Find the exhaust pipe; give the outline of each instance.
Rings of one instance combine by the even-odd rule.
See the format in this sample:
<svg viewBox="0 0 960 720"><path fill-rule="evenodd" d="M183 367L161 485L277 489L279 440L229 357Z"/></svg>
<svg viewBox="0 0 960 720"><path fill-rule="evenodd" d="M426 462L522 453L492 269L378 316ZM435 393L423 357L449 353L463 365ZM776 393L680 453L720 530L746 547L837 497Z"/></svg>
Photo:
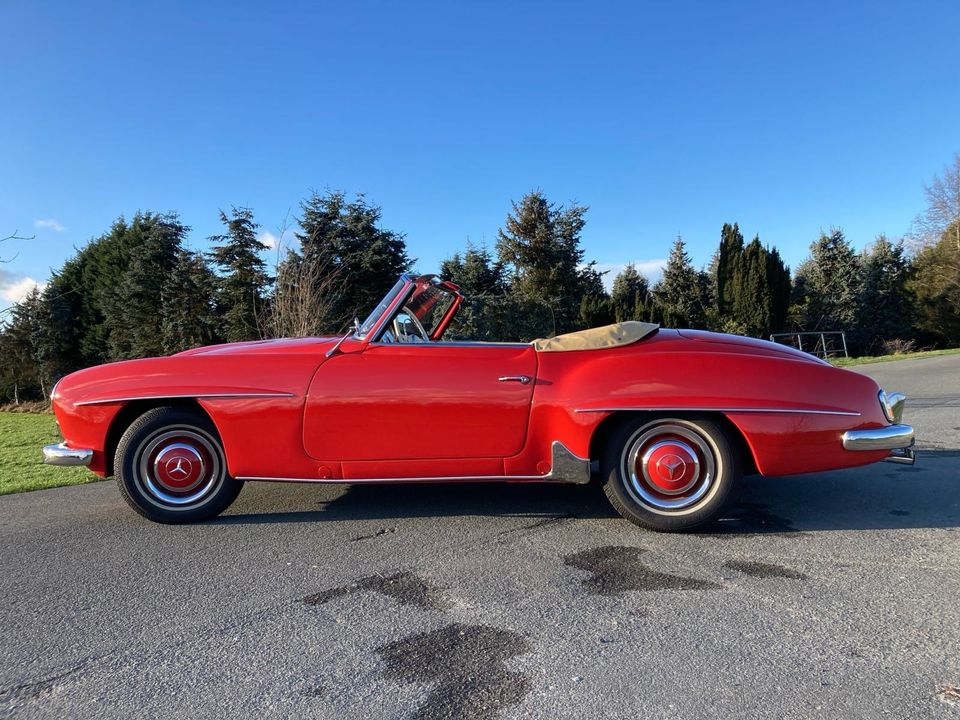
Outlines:
<svg viewBox="0 0 960 720"><path fill-rule="evenodd" d="M915 454L912 447L891 450L890 455L883 460L885 461L900 464L911 465L915 465Z"/></svg>

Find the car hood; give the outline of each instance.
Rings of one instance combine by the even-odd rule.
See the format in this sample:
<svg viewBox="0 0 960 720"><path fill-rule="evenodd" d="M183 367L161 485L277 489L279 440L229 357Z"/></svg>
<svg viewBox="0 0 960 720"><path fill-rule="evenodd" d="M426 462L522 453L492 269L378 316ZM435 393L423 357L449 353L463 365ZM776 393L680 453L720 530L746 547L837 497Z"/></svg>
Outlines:
<svg viewBox="0 0 960 720"><path fill-rule="evenodd" d="M680 336L688 340L720 346L716 350L771 356L828 365L829 363L813 355L782 344L769 341L735 335L696 330L681 329L677 331Z"/></svg>
<svg viewBox="0 0 960 720"><path fill-rule="evenodd" d="M215 356L234 355L249 355L308 352L312 353L323 352L335 343L340 338L334 337L312 337L308 338L293 338L229 343L200 347L178 353L173 357L208 355Z"/></svg>

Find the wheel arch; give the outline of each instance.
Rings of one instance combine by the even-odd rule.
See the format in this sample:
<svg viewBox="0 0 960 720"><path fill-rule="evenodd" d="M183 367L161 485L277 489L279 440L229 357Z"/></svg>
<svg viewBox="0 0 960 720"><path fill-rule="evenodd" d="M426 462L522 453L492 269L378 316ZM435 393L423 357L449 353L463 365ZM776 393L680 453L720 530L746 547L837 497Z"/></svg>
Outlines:
<svg viewBox="0 0 960 720"><path fill-rule="evenodd" d="M747 439L739 428L722 412L671 411L639 410L624 410L614 412L606 416L597 426L591 435L589 456L592 461L599 460L612 435L625 423L640 417L652 419L671 417L692 421L699 419L709 419L720 423L738 456L741 461L744 476L758 473L756 460Z"/></svg>
<svg viewBox="0 0 960 720"><path fill-rule="evenodd" d="M125 431L132 425L134 421L145 413L156 408L167 407L187 409L197 412L208 419L216 427L215 421L195 398L172 397L165 398L159 397L147 399L135 400L127 402L114 417L108 429L104 448L106 477L114 476L114 459L119 442Z"/></svg>

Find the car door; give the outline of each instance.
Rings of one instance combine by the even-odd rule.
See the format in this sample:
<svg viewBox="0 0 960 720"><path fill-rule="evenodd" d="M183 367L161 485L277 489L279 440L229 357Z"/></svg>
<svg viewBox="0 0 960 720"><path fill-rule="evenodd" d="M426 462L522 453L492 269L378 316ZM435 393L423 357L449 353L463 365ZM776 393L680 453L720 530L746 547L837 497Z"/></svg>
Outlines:
<svg viewBox="0 0 960 720"><path fill-rule="evenodd" d="M537 364L536 351L528 344L456 343L430 343L419 344L371 343L361 351L334 355L317 370L309 389L304 418L304 447L312 458L334 461L411 460L451 458L504 458L518 453L524 444Z"/></svg>

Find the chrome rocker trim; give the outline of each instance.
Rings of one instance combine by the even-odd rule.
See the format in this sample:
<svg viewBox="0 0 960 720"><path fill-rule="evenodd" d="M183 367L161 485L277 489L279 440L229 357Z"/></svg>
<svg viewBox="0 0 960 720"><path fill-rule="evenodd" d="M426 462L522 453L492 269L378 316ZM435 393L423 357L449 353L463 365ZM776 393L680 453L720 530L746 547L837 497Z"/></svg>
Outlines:
<svg viewBox="0 0 960 720"><path fill-rule="evenodd" d="M576 456L561 441L554 441L551 446L552 464L550 472L544 475L479 475L379 478L332 478L328 479L250 476L243 476L236 479L247 481L264 481L287 482L354 484L385 483L474 482L533 481L567 483L583 485L589 483L591 474L591 460Z"/></svg>
<svg viewBox="0 0 960 720"><path fill-rule="evenodd" d="M89 449L70 448L64 443L45 445L42 450L44 464L59 466L88 466L92 460L93 450Z"/></svg>

